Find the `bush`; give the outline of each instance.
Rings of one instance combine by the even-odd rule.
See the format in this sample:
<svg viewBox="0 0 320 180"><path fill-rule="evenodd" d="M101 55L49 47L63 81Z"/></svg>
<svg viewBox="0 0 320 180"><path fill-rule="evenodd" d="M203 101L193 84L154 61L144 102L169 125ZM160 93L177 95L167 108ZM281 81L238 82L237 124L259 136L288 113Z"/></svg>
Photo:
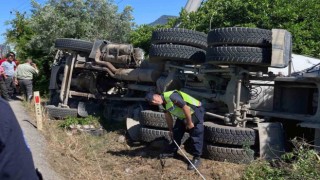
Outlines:
<svg viewBox="0 0 320 180"><path fill-rule="evenodd" d="M80 117L82 118L76 117L67 117L59 126L62 128L70 128L70 125L91 125L98 126L99 124L99 118L93 116L89 116L84 118Z"/></svg>
<svg viewBox="0 0 320 180"><path fill-rule="evenodd" d="M309 145L304 142L292 141L295 146L293 152L287 153L282 156L279 160L273 160L270 162L263 160L259 160L251 164L246 168L245 172L244 179L270 179L268 180L277 179L320 179L320 158L317 152L311 149Z"/></svg>

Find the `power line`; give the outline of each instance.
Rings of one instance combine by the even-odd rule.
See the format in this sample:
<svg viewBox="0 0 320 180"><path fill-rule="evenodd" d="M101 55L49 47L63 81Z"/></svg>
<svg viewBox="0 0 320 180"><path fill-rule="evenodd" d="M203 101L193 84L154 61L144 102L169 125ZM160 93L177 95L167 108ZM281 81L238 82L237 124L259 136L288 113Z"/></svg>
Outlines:
<svg viewBox="0 0 320 180"><path fill-rule="evenodd" d="M15 8L13 9L16 9L18 11L22 9L22 10L26 9L26 5L28 5L29 1L27 0L23 1L22 2L22 3Z"/></svg>
<svg viewBox="0 0 320 180"><path fill-rule="evenodd" d="M117 3L117 5L124 1L125 0L119 0Z"/></svg>

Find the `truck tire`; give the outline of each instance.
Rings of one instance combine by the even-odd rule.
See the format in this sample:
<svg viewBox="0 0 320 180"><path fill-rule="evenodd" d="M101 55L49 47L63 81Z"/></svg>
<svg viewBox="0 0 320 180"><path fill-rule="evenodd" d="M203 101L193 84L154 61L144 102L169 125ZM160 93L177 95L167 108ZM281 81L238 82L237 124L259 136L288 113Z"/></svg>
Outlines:
<svg viewBox="0 0 320 180"><path fill-rule="evenodd" d="M60 38L55 41L55 48L60 49L66 50L70 50L82 52L90 53L92 49L93 45L93 43L91 42L77 39L65 38Z"/></svg>
<svg viewBox="0 0 320 180"><path fill-rule="evenodd" d="M220 125L215 123L209 122L204 122L205 134L205 138L208 142L215 143L231 145L250 145L248 146L255 145L258 141L258 133L257 131L250 128L245 128L235 127Z"/></svg>
<svg viewBox="0 0 320 180"><path fill-rule="evenodd" d="M145 142L151 142L155 140L164 138L170 142L171 142L171 140L169 136L169 131L163 130L154 129L150 129L145 127L142 127L141 130L141 140ZM187 133L185 133L181 141L181 145L182 144L189 138L189 134Z"/></svg>
<svg viewBox="0 0 320 180"><path fill-rule="evenodd" d="M48 105L45 107L49 116L49 117L53 118L57 118L62 119L68 117L77 117L78 113L78 110L74 108L65 108L57 107L53 105Z"/></svg>
<svg viewBox="0 0 320 180"><path fill-rule="evenodd" d="M140 124L144 126L160 128L168 128L165 117L165 114L163 112L159 112L148 110L144 110L146 111L141 111L141 113ZM175 123L175 119L173 119L174 122L172 123Z"/></svg>
<svg viewBox="0 0 320 180"><path fill-rule="evenodd" d="M220 28L214 29L208 33L208 46L212 46L233 45L248 46L261 47L271 47L272 41L272 31L270 30L255 28L234 27L230 27L228 28Z"/></svg>
<svg viewBox="0 0 320 180"><path fill-rule="evenodd" d="M255 65L261 65L265 66L270 65L271 59L271 49L269 48L247 47L231 46L227 46L229 47L210 47L207 49L207 53L206 60L208 63L215 64L236 64Z"/></svg>
<svg viewBox="0 0 320 180"><path fill-rule="evenodd" d="M237 148L225 147L221 147L207 144L204 151L206 156L210 159L217 161L225 162L223 161L241 164L245 164L249 163L254 160L254 151L250 149Z"/></svg>
<svg viewBox="0 0 320 180"><path fill-rule="evenodd" d="M200 48L206 48L207 46L207 35L204 33L192 30L185 29L179 28L159 28L161 29L156 29L152 34L151 43L156 44L165 44L170 43L175 44L188 45Z"/></svg>
<svg viewBox="0 0 320 180"><path fill-rule="evenodd" d="M183 45L164 44L160 44L158 45L151 45L151 47L149 53L150 60L154 62L161 61L169 60L178 61L189 62L192 64L205 62L205 51L199 48Z"/></svg>

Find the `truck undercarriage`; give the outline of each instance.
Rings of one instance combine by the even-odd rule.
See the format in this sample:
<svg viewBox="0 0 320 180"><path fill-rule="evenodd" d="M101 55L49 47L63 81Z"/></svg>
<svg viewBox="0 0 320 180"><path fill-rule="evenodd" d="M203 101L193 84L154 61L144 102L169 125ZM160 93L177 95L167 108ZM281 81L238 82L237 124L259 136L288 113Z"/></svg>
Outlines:
<svg viewBox="0 0 320 180"><path fill-rule="evenodd" d="M200 100L206 109L205 126L205 135L207 156L213 160L228 161L238 163L249 162L258 156L266 158L273 158L278 157L287 149L286 144L290 137L298 136L302 137L306 134L315 145L319 145L319 118L320 114L318 91L320 85L318 75L314 73L305 73L294 76L281 76L268 71L268 67L284 68L290 64L291 52L291 36L288 31L276 29L270 30L234 27L214 29L207 34L190 30L175 28L159 29L153 32L152 43L148 60L144 60L144 53L142 49L136 48L129 44L118 44L107 41L90 42L73 39L58 39L56 43L57 53L52 69L50 83L51 98L47 110L52 117L63 118L67 116L86 116L97 113L100 108L106 119L117 121L134 121L135 127L140 132L132 134L133 139L146 142L150 142L160 137L169 138L167 128L161 108L149 105L144 99L146 93L152 91L160 93L165 91L177 89L185 92Z"/></svg>

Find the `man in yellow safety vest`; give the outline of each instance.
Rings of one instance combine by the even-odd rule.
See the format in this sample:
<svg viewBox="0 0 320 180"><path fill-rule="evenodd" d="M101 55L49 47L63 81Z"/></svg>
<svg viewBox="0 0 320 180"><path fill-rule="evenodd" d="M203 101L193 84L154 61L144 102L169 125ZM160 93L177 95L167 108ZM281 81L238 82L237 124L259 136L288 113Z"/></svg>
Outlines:
<svg viewBox="0 0 320 180"><path fill-rule="evenodd" d="M185 132L188 132L192 141L192 148L193 160L191 161L197 168L200 164L200 156L202 155L203 141L204 130L203 121L205 111L201 105L200 101L185 93L177 90L168 91L161 94L149 93L145 96L147 101L154 105L162 105L165 110L165 116L167 123L170 135L177 143L179 145L181 144L181 140ZM172 142L169 146L164 153L160 154L160 158L173 157L177 154L178 147ZM174 127L173 124L173 119L171 115L177 117ZM188 166L188 170L195 169L190 163Z"/></svg>

